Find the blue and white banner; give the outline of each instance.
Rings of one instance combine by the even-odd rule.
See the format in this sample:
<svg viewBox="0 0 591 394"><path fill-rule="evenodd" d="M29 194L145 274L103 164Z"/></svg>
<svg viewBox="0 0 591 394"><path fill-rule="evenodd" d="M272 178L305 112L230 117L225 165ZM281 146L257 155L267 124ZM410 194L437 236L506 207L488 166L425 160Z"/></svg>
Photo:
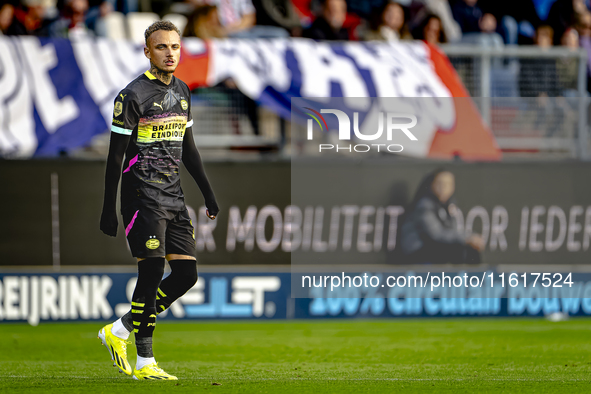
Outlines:
<svg viewBox="0 0 591 394"><path fill-rule="evenodd" d="M111 122L114 97L118 91L149 66L148 61L143 56L142 47L125 42L114 42L106 40L88 40L72 41L61 39L48 39L24 36L22 37L0 37L0 59L2 72L0 76L0 158L27 158L33 156L55 156L62 152L88 144L94 135L107 131Z"/></svg>
<svg viewBox="0 0 591 394"><path fill-rule="evenodd" d="M466 97L467 93L445 55L435 48L420 42L393 44L378 42L329 43L303 39L254 40L218 40L206 41L191 38L183 40L181 60L175 75L193 88L200 86L214 86L230 78L245 95L290 120L291 99L295 97L342 97L356 111L369 112L372 97ZM26 158L34 156L54 156L88 144L95 135L108 131L116 93L149 67L142 46L122 41L83 38L72 40L25 37L0 37L0 158ZM449 157L456 155L491 160L498 159L499 152L494 139L469 99L466 105L449 100L445 117L455 120L456 127L446 131L432 126L418 156ZM366 108L358 108L346 98L365 98Z"/></svg>

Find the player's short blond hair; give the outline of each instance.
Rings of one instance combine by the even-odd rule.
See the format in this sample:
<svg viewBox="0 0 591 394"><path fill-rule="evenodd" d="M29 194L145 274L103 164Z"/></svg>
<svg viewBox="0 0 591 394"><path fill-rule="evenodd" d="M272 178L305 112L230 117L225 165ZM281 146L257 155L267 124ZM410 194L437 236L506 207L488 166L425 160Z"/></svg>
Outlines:
<svg viewBox="0 0 591 394"><path fill-rule="evenodd" d="M171 22L167 20L157 21L152 24L146 29L144 34L145 38L145 45L148 46L148 40L152 33L160 30L169 31L175 31L181 36L180 30Z"/></svg>

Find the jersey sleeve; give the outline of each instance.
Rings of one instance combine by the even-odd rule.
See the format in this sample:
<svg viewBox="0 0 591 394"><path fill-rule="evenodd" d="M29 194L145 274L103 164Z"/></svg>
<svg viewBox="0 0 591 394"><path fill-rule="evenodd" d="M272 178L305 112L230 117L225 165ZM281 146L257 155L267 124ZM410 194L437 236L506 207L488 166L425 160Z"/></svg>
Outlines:
<svg viewBox="0 0 591 394"><path fill-rule="evenodd" d="M186 132L190 132L192 131L193 123L193 119L190 107L189 108L186 127Z"/></svg>
<svg viewBox="0 0 591 394"><path fill-rule="evenodd" d="M127 135L131 135L134 129L139 122L140 115L139 104L136 94L132 91L124 88L117 96L114 103L113 120L112 122L111 131L118 134Z"/></svg>
<svg viewBox="0 0 591 394"><path fill-rule="evenodd" d="M183 147L182 160L186 168L198 185L204 197L205 203L208 210L211 215L217 216L219 209L215 195L207 177L203 166L201 158L194 141L192 129L193 125L193 120L191 111L190 100L189 103L188 119L183 140Z"/></svg>
<svg viewBox="0 0 591 394"><path fill-rule="evenodd" d="M192 102L191 92L188 86L185 83L184 87L187 94L188 100L188 108L187 119L186 128L185 132L192 132L193 123L192 110L191 112L192 106L191 102Z"/></svg>

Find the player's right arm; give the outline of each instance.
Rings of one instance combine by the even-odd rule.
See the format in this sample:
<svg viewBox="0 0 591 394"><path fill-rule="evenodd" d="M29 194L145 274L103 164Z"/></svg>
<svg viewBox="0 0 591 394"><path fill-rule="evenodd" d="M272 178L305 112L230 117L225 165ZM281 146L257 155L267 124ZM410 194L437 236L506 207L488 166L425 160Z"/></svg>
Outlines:
<svg viewBox="0 0 591 394"><path fill-rule="evenodd" d="M100 228L105 234L116 237L118 224L116 210L117 190L121 172L124 155L133 131L139 121L139 106L136 95L131 91L125 89L120 92L115 100L113 122L111 128L111 137L105 177L104 203L100 223Z"/></svg>

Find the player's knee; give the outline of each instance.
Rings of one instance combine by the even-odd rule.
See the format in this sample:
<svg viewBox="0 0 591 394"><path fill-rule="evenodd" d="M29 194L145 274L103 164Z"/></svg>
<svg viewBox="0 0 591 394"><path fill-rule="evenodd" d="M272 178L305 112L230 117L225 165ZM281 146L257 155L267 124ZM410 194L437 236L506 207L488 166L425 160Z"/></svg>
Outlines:
<svg viewBox="0 0 591 394"><path fill-rule="evenodd" d="M148 258L138 263L138 278L133 296L133 301L144 304L150 307L155 305L156 297L156 293L163 276L165 263L164 262L164 258Z"/></svg>
<svg viewBox="0 0 591 394"><path fill-rule="evenodd" d="M186 292L187 291L193 287L196 283L198 279L198 274L196 264L191 264L189 263L183 270L183 288Z"/></svg>
<svg viewBox="0 0 591 394"><path fill-rule="evenodd" d="M175 274L179 281L178 285L185 292L192 288L196 284L198 277L197 265L195 260L175 260L169 262L171 268Z"/></svg>
<svg viewBox="0 0 591 394"><path fill-rule="evenodd" d="M197 269L195 264L193 268L187 273L187 291L191 288L197 283L198 279L198 274Z"/></svg>
<svg viewBox="0 0 591 394"><path fill-rule="evenodd" d="M155 267L156 275L160 277L158 278L161 280L165 270L165 266L164 259L161 259L157 265Z"/></svg>

